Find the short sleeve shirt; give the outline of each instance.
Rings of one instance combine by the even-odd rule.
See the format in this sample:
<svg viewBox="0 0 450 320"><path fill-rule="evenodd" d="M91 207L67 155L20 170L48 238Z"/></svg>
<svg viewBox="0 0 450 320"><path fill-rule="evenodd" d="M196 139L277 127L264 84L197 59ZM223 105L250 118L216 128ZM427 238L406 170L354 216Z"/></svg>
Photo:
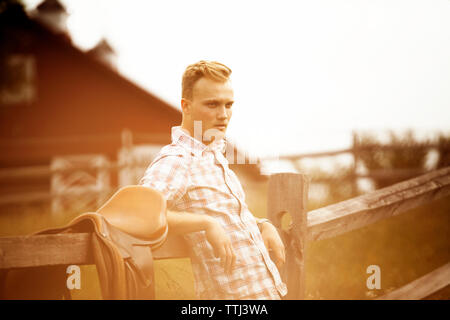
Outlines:
<svg viewBox="0 0 450 320"><path fill-rule="evenodd" d="M140 182L141 185L153 188L163 193L167 201L167 209L174 211L181 211L207 215L216 218L230 237L237 260L231 273L225 273L219 258L214 256L213 250L207 239L204 231L188 233L185 237L191 248L191 258L197 296L202 299L279 299L287 293L286 285L282 281L277 268L271 259L265 246L255 218L245 203L245 194L237 176L228 166L228 162L223 154L226 148L226 138L215 141L207 146L191 136L179 126L172 128L172 143L164 147L149 166Z"/></svg>

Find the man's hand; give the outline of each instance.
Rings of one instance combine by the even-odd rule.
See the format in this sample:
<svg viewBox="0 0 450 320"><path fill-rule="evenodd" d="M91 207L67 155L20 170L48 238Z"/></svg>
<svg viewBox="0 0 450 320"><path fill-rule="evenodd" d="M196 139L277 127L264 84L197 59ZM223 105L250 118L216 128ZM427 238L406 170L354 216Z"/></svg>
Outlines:
<svg viewBox="0 0 450 320"><path fill-rule="evenodd" d="M261 233L265 245L268 250L272 250L274 255L274 261L280 271L285 262L285 248L276 228L276 227L269 222L265 222L260 225Z"/></svg>
<svg viewBox="0 0 450 320"><path fill-rule="evenodd" d="M180 212L167 210L167 218L169 226L169 232L173 234L183 235L192 232L203 231L204 229L208 241L214 249L214 253L216 257L220 257L222 266L226 272L230 272L235 262L236 258L232 247L230 238L218 221L214 218L206 215L190 213L191 212Z"/></svg>
<svg viewBox="0 0 450 320"><path fill-rule="evenodd" d="M205 229L208 242L213 246L215 257L220 257L222 267L224 267L226 273L230 273L235 263L236 257L229 237L219 222L212 218L208 222Z"/></svg>

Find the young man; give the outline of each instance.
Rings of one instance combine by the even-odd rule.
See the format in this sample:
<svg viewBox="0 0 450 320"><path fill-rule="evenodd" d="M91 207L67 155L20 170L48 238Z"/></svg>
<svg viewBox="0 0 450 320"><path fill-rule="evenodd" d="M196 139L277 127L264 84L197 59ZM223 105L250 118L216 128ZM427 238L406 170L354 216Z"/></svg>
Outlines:
<svg viewBox="0 0 450 320"><path fill-rule="evenodd" d="M167 215L170 233L184 235L192 249L192 262L196 292L200 299L279 299L287 293L286 285L282 281L276 266L269 256L268 249L273 251L277 266L281 267L285 259L284 247L275 227L266 219L256 219L249 210L245 202L245 195L237 176L229 169L227 160L223 155L226 145L225 133L232 115L233 91L230 80L231 69L218 62L201 61L187 67L183 75L181 104L182 112L182 126L172 127L172 143L162 148L160 152L145 172L140 184L156 189L163 193L167 200Z"/></svg>

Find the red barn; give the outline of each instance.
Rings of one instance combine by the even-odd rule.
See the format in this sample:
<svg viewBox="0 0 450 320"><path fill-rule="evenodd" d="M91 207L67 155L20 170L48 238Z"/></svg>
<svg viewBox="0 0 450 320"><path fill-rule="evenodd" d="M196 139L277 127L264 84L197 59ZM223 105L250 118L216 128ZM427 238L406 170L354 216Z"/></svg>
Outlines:
<svg viewBox="0 0 450 320"><path fill-rule="evenodd" d="M31 18L18 6L10 6L0 19L1 44L2 77L0 81L0 167L5 168L42 165L48 165L54 155L95 154L102 154L115 161L122 144L121 134L125 128L132 132L134 143L152 143L163 145L170 142L170 127L181 124L181 112L122 76L105 61L100 60L94 51L86 53L75 47L66 33L62 33L48 26L48 17L61 15L61 8L57 1L45 1L40 8L41 19ZM4 176L2 191L31 190L38 188L16 179L7 183ZM242 167L255 178L259 172L255 165ZM49 184L49 178L40 180L40 186ZM103 51L107 44L102 43Z"/></svg>

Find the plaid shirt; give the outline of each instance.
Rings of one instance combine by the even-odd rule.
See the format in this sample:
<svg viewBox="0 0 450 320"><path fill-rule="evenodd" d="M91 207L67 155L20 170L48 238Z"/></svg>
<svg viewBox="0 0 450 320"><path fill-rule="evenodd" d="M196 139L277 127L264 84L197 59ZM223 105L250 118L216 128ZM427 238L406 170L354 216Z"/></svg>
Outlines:
<svg viewBox="0 0 450 320"><path fill-rule="evenodd" d="M228 275L220 264L220 258L215 257L211 246L207 240L204 231L189 233L184 236L192 248L191 258L195 282L196 295L201 299L278 299L287 293L286 285L282 282L278 270L272 261L265 246L255 218L249 210L245 202L245 194L237 177L228 166L228 162L224 155L226 140L222 139L213 142L208 146L193 138L178 126L172 128L172 144L163 147L146 171L139 184L157 189L165 195L168 209L174 211L185 211L200 214L206 214L217 219L230 237L237 260L232 271Z"/></svg>

